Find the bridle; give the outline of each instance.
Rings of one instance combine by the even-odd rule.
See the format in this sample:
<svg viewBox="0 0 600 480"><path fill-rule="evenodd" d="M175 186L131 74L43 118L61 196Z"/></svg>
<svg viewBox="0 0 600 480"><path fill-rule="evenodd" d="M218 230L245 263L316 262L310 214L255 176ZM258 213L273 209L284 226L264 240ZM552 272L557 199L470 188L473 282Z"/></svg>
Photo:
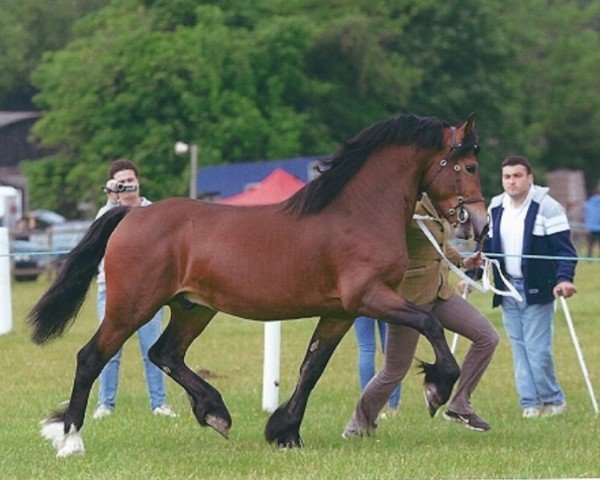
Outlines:
<svg viewBox="0 0 600 480"><path fill-rule="evenodd" d="M458 152L464 144L457 141L457 131L456 127L451 127L451 141L449 153L447 158L442 158L439 162L438 167L431 178L421 190L426 193L433 183L446 166L452 163L452 167L455 173L455 177L458 195L456 204L445 212L440 212L441 216L455 226L457 223L464 224L469 220L470 216L465 207L466 204L484 202L484 197L476 197L466 198L462 193L461 172L462 168L458 163ZM474 144L473 149L478 150L478 144ZM453 222L450 219L455 216L457 221Z"/></svg>

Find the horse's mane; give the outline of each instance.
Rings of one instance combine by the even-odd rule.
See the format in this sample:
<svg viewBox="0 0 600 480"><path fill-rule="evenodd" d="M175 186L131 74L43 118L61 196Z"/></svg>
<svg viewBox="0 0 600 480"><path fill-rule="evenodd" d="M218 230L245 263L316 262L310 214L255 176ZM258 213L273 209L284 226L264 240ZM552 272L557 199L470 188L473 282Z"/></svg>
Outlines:
<svg viewBox="0 0 600 480"><path fill-rule="evenodd" d="M443 128L448 124L434 117L424 117L413 115L401 115L401 116L374 124L361 131L353 138L344 142L325 163L325 170L319 177L312 181L291 197L286 204L286 209L298 215L310 214L319 212L334 200L353 176L358 172L369 156L379 149L391 144L407 145L414 143L421 148L433 148L439 150L443 149Z"/></svg>

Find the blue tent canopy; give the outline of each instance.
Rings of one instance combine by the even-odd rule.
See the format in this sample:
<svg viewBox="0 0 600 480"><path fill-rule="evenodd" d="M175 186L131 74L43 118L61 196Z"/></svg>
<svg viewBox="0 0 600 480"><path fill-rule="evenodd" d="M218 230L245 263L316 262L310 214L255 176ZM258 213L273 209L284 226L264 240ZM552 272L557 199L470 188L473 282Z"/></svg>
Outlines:
<svg viewBox="0 0 600 480"><path fill-rule="evenodd" d="M217 198L226 198L244 192L248 187L261 181L279 167L307 183L317 175L315 168L319 163L319 157L302 157L289 159L228 164L212 165L200 169L197 176L197 191L200 198L209 196Z"/></svg>

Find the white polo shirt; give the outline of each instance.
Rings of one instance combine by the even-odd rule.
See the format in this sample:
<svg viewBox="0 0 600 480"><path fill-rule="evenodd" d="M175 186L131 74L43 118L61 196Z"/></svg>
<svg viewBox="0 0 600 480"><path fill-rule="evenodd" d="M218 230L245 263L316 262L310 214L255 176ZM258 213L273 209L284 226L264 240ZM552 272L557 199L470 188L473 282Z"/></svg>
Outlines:
<svg viewBox="0 0 600 480"><path fill-rule="evenodd" d="M505 194L502 205L504 210L502 216L500 224L500 236L503 254L507 255L504 260L507 274L516 278L522 278L523 274L521 268L523 247L525 220L533 195L533 188L530 188L527 196L524 202L520 205L515 207L511 198Z"/></svg>

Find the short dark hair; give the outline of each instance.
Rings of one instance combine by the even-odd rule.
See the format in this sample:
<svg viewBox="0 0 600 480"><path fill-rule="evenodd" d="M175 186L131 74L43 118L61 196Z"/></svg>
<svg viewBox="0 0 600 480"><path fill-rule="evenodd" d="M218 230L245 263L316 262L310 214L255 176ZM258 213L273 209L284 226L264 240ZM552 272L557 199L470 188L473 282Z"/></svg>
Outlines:
<svg viewBox="0 0 600 480"><path fill-rule="evenodd" d="M531 165L529 161L526 157L519 155L510 155L504 159L501 165L501 169L507 166L523 165L526 169L528 174L532 174L532 169Z"/></svg>
<svg viewBox="0 0 600 480"><path fill-rule="evenodd" d="M137 179L139 179L139 170L136 164L126 158L119 158L111 163L108 170L109 179L112 179L115 174L120 171L125 170L133 170Z"/></svg>

